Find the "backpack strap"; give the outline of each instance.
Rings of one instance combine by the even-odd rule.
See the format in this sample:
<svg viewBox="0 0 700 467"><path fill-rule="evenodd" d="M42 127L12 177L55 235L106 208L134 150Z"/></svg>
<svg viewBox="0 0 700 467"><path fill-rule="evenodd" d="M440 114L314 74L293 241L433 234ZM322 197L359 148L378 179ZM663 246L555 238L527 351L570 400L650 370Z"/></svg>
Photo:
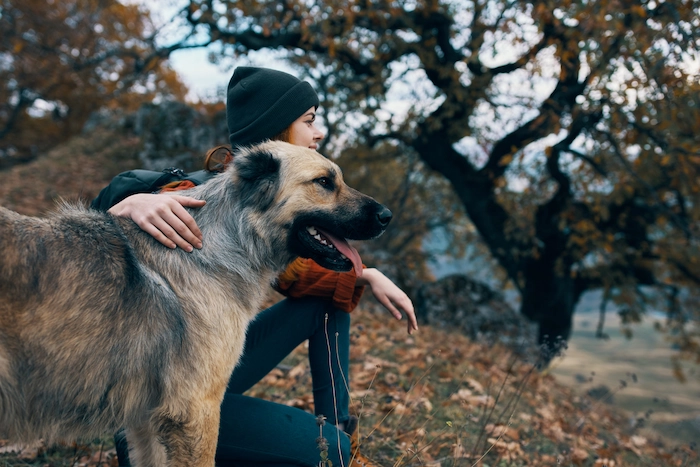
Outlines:
<svg viewBox="0 0 700 467"><path fill-rule="evenodd" d="M188 180L192 181L195 185L199 185L207 181L213 177L217 172L212 172L205 170L200 170L185 175L184 180Z"/></svg>
<svg viewBox="0 0 700 467"><path fill-rule="evenodd" d="M106 211L127 197L139 193L152 193L156 192L163 186L174 181L189 180L198 185L210 179L214 174L204 170L198 171L188 174L178 168L171 167L160 172L141 169L137 169L121 173L114 177L108 186L102 189L96 198L91 202L90 207L97 210Z"/></svg>

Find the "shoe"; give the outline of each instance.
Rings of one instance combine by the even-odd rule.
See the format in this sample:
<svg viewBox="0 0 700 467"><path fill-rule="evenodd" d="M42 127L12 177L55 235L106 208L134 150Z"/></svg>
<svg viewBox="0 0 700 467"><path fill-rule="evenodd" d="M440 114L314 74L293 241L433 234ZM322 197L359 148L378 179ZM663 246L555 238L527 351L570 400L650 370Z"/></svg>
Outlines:
<svg viewBox="0 0 700 467"><path fill-rule="evenodd" d="M358 425L359 419L352 414L345 424L345 433L349 436L351 444L350 455L350 467L380 467L360 452L360 445Z"/></svg>

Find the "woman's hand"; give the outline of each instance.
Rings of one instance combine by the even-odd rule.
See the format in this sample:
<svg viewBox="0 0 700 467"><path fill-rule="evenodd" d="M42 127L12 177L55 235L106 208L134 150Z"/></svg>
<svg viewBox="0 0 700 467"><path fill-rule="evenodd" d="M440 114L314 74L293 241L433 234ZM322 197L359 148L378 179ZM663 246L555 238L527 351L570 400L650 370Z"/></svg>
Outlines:
<svg viewBox="0 0 700 467"><path fill-rule="evenodd" d="M193 218L184 207L198 208L204 206L205 201L179 195L161 194L136 194L126 198L109 209L108 212L117 216L130 218L143 230L148 233L161 243L170 248L179 247L188 252L202 247L202 234Z"/></svg>
<svg viewBox="0 0 700 467"><path fill-rule="evenodd" d="M363 270L362 277L358 277L356 284L359 286L368 286L377 300L398 320L402 319L402 310L406 315L408 319L407 328L409 334L418 330L417 322L413 305L409 297L404 292L382 273L376 269L372 268L368 268Z"/></svg>

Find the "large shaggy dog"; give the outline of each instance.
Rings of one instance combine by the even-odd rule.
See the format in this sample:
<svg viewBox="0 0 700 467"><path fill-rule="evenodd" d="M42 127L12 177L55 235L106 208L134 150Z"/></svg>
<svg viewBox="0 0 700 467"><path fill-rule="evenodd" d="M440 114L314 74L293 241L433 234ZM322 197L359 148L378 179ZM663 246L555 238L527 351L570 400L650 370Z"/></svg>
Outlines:
<svg viewBox="0 0 700 467"><path fill-rule="evenodd" d="M64 206L48 218L33 218L0 208L0 436L20 440L73 438L113 432L126 426L134 466L213 466L219 426L219 409L230 374L241 354L246 327L257 312L270 281L296 257L309 257L327 268L340 271L361 267L358 254L344 239L366 240L381 235L391 218L390 210L344 184L339 167L313 150L273 141L238 151L230 168L206 183L183 193L208 201L203 208L191 211L204 236L204 247L191 253L164 248L130 221L76 206Z"/></svg>

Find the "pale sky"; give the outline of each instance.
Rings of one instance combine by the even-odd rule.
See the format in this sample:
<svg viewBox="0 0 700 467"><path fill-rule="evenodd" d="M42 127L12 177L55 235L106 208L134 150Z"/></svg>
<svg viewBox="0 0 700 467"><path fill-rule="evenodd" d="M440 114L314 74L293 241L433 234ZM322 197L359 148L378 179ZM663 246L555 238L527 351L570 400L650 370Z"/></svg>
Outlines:
<svg viewBox="0 0 700 467"><path fill-rule="evenodd" d="M171 66L178 74L190 90L190 99L194 100L195 97L203 97L216 92L217 88L222 86L226 86L231 76L232 70L222 71L218 66L208 62L206 49L192 49L177 51L171 54L170 61Z"/></svg>
<svg viewBox="0 0 700 467"><path fill-rule="evenodd" d="M203 97L215 93L218 87L227 85L232 70L223 70L219 67L209 62L207 48L174 51L170 56L170 64L190 90L190 99L194 100L198 97ZM139 4L149 10L155 28L162 28L158 36L163 38L162 42L167 43L169 37L176 37L178 33L178 25L171 22L172 17L187 4L186 0L120 0L126 4Z"/></svg>

